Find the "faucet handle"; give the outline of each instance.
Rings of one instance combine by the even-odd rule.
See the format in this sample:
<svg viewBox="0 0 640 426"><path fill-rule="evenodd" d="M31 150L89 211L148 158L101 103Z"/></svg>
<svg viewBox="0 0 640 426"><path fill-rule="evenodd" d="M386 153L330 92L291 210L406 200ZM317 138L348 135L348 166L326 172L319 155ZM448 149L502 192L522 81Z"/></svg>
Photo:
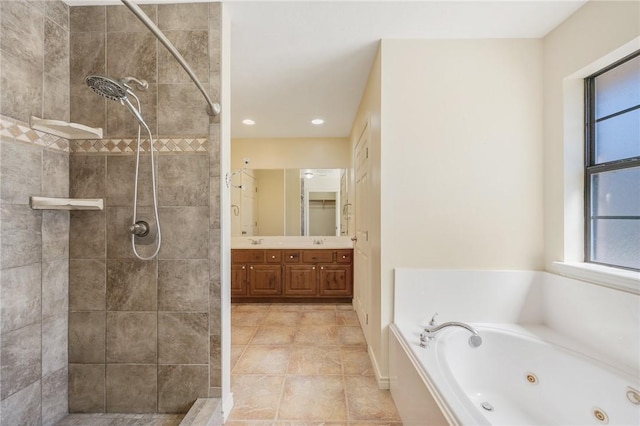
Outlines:
<svg viewBox="0 0 640 426"><path fill-rule="evenodd" d="M437 325L436 318L438 316L438 312L436 312L433 316L429 323L430 326L433 326Z"/></svg>

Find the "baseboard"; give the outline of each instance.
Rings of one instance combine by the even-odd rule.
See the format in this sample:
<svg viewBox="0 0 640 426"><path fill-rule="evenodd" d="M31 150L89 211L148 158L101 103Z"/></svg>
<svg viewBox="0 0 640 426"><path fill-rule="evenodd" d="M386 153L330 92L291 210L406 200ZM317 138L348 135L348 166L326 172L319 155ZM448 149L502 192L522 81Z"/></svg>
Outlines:
<svg viewBox="0 0 640 426"><path fill-rule="evenodd" d="M222 414L225 424L227 420L234 405L233 395L234 394L230 392L225 399L224 397L223 399Z"/></svg>
<svg viewBox="0 0 640 426"><path fill-rule="evenodd" d="M380 371L375 355L373 351L369 345L367 345L368 353L373 366L374 372L374 376L380 389L390 389L390 380L388 376L383 376Z"/></svg>

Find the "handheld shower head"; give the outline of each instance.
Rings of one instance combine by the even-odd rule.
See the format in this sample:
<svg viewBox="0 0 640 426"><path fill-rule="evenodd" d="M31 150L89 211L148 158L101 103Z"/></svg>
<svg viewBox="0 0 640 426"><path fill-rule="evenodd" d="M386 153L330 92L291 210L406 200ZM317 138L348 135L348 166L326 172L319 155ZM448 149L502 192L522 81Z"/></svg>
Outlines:
<svg viewBox="0 0 640 426"><path fill-rule="evenodd" d="M147 126L139 111L131 103L127 97L128 93L135 97L135 95L131 90L127 83L133 81L145 90L148 86L148 83L144 80L139 80L133 77L126 77L119 81L117 81L108 77L97 75L90 75L85 78L86 84L96 93L108 99L117 101L126 106L139 123L140 122L145 128Z"/></svg>
<svg viewBox="0 0 640 426"><path fill-rule="evenodd" d="M127 95L127 87L117 81L107 77L98 75L90 75L85 78L86 84L96 93L108 99L116 101L123 101Z"/></svg>

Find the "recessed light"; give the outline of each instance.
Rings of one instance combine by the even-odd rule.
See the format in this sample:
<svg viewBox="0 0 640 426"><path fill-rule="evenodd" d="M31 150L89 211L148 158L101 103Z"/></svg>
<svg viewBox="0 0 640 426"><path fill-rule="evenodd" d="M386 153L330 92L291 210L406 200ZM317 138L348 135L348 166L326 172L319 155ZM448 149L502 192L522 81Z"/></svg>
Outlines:
<svg viewBox="0 0 640 426"><path fill-rule="evenodd" d="M315 125L320 125L324 123L324 120L319 118L318 118L311 120L311 123Z"/></svg>
<svg viewBox="0 0 640 426"><path fill-rule="evenodd" d="M255 121L251 119L245 119L241 122L244 124L250 126L255 125Z"/></svg>

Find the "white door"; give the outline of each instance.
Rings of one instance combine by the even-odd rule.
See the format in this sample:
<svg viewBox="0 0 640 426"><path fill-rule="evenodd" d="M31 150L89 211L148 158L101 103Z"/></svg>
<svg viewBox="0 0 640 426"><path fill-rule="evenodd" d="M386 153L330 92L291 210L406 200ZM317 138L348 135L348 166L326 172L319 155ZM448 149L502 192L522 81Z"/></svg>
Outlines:
<svg viewBox="0 0 640 426"><path fill-rule="evenodd" d="M370 263L369 222L368 212L370 184L369 180L370 176L368 127L367 123L356 145L354 154L355 162L355 220L354 269L354 292L355 308L368 342L370 337L369 320L371 297Z"/></svg>

